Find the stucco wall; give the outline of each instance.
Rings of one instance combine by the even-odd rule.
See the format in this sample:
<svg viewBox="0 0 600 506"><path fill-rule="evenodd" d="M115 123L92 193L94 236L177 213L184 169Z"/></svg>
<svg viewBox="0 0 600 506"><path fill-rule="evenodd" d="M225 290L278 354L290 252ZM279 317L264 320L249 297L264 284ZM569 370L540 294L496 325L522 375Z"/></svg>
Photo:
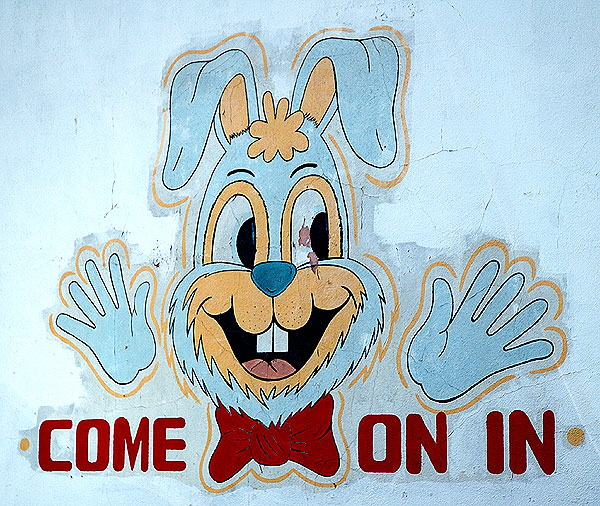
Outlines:
<svg viewBox="0 0 600 506"><path fill-rule="evenodd" d="M234 504L267 501L277 504L499 504L596 503L599 464L595 438L600 431L598 317L599 190L599 6L594 2L400 2L368 1L356 3L333 0L329 3L223 2L34 3L5 2L0 6L1 30L0 171L5 190L1 201L2 227L0 367L0 481L5 504ZM199 482L198 467L206 437L207 396L198 404L180 391L162 354L157 376L134 396L124 399L106 394L81 356L50 333L48 320L60 304L58 286L62 273L73 270L76 250L89 243L99 248L113 237L126 242L134 265L150 264L171 273L178 269L184 208L173 211L154 205L150 181L161 139L168 92L161 84L176 56L190 49L206 49L238 31L258 35L269 56L270 87L277 97L289 96L294 79L288 65L305 38L326 27L349 27L361 36L384 24L402 32L410 50L410 79L403 104L410 148L408 172L400 183L387 191L369 184L360 168L354 175L362 238L355 251L361 255L373 251L386 260L398 290L400 313L387 353L364 383L342 387L346 401L342 424L350 457L348 478L334 488L317 487L295 477L269 485L249 477L221 495L208 492ZM427 461L422 474L410 474L404 465L393 474L374 474L362 471L357 461L357 425L364 415L392 413L404 423L408 413L420 413L431 429L436 418L415 400L416 385L402 386L396 365L397 351L419 303L422 274L435 261L447 261L459 274L475 249L489 240L503 241L513 258L526 255L535 261L537 278L559 285L564 303L559 324L566 335L569 351L559 368L540 375L524 372L491 392L467 409L448 416L448 471L438 475ZM47 418L119 418L185 417L187 475L182 478L159 472L52 473L40 470L35 448L18 447L25 436L35 443L40 422ZM486 418L492 410L507 414L523 409L541 435L543 411L551 410L556 416L556 471L544 475L531 454L525 474L491 474L486 468ZM573 426L584 430L584 443L574 447L565 436ZM72 435L62 446L73 451Z"/></svg>

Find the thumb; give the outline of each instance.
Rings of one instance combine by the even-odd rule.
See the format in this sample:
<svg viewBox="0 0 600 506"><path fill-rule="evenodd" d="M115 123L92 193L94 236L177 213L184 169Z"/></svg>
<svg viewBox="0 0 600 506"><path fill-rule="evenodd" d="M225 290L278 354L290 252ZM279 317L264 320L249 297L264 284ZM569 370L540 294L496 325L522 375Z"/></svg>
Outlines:
<svg viewBox="0 0 600 506"><path fill-rule="evenodd" d="M145 282L140 284L135 293L134 298L134 305L133 312L138 315L145 316L145 311L148 297L150 289L150 282Z"/></svg>
<svg viewBox="0 0 600 506"><path fill-rule="evenodd" d="M451 289L447 281L441 277L434 280L432 287L432 300L430 314L428 318L431 322L440 332L447 327L451 320L453 312L453 301Z"/></svg>
<svg viewBox="0 0 600 506"><path fill-rule="evenodd" d="M452 292L449 285L443 278L437 278L432 285L432 297L430 311L424 324L416 333L411 342L408 352L408 369L411 376L417 383L421 384L429 378L431 374L439 368L439 359L445 347L448 335L445 331L449 324L453 310Z"/></svg>

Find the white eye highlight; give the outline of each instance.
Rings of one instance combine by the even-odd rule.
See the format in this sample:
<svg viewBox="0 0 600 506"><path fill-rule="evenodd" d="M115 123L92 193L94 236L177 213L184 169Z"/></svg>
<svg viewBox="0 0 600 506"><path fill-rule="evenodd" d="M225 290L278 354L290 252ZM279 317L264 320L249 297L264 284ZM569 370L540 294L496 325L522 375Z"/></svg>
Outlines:
<svg viewBox="0 0 600 506"><path fill-rule="evenodd" d="M237 251L236 242L239 230L245 222L253 217L252 209L248 200L244 197L240 195L235 195L224 206L216 224L213 247L213 262L224 262L236 264L242 264Z"/></svg>

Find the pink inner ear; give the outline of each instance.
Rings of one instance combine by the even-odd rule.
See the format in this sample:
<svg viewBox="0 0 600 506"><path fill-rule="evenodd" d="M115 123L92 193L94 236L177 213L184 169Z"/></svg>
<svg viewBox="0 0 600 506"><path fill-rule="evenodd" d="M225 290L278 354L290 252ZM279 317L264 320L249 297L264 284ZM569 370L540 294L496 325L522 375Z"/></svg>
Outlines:
<svg viewBox="0 0 600 506"><path fill-rule="evenodd" d="M310 119L314 120L317 126L321 123L334 97L336 89L335 76L333 64L329 58L322 58L315 66L309 77L300 106L300 110Z"/></svg>

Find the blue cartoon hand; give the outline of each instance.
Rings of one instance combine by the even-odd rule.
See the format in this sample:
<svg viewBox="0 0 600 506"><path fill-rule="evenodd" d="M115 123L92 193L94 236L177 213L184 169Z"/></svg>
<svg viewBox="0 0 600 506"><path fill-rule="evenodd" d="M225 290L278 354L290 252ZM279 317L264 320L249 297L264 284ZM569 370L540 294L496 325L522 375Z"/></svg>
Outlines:
<svg viewBox="0 0 600 506"><path fill-rule="evenodd" d="M536 299L521 309L507 322L492 333L490 329L503 313L515 300L524 286L525 278L521 273L512 274L493 295L485 307L481 308L483 300L491 289L500 269L500 264L494 260L489 262L482 268L469 288L458 309L454 312L453 294L447 281L440 277L433 282L431 309L426 321L413 338L408 351L408 369L413 380L418 383L429 398L438 402L448 402L454 400L491 375L524 363L549 357L554 352L554 346L549 340L537 339L523 343L513 344L537 323L549 309L545 299Z"/></svg>
<svg viewBox="0 0 600 506"><path fill-rule="evenodd" d="M94 353L105 371L116 383L123 384L130 383L140 371L149 366L154 359L156 348L155 339L146 316L146 306L151 286L147 281L139 285L134 295L133 312L129 305L119 255L113 254L109 259L109 274L116 298L113 300L99 272L98 267L93 260L88 260L84 266L91 287L100 302L101 307L97 308L78 282L74 281L69 284L69 292L74 302L89 320L91 325L64 313L57 315L56 324L60 329L86 344Z"/></svg>

